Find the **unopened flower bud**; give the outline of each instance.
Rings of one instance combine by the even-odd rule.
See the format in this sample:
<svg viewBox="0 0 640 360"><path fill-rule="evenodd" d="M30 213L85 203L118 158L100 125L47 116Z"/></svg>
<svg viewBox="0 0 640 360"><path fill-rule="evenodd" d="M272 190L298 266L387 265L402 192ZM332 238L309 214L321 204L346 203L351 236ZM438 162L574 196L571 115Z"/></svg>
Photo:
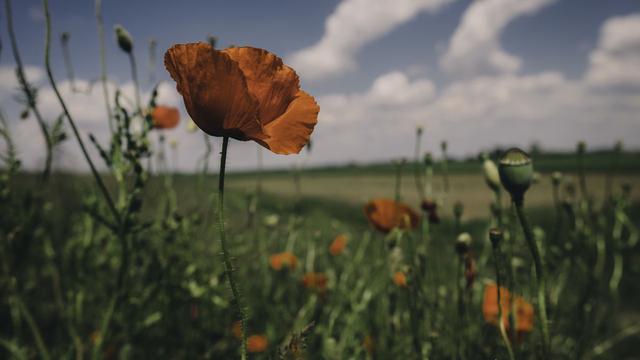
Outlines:
<svg viewBox="0 0 640 360"><path fill-rule="evenodd" d="M129 54L132 52L133 45L133 41L131 36L126 29L125 29L120 25L116 25L115 30L117 42L121 50Z"/></svg>
<svg viewBox="0 0 640 360"><path fill-rule="evenodd" d="M460 234L459 235L456 240L455 244L455 248L456 252L460 255L462 255L466 254L469 250L471 246L472 240L472 238L470 234L466 232Z"/></svg>
<svg viewBox="0 0 640 360"><path fill-rule="evenodd" d="M496 228L492 228L489 232L489 236L492 244L494 248L498 247L503 238L503 233L500 229Z"/></svg>
<svg viewBox="0 0 640 360"><path fill-rule="evenodd" d="M562 173L558 171L556 171L552 173L551 178L553 186L559 186L562 181L563 177Z"/></svg>
<svg viewBox="0 0 640 360"><path fill-rule="evenodd" d="M454 214L454 216L459 219L463 216L462 215L464 210L464 206L462 202L458 201L454 204L453 210Z"/></svg>
<svg viewBox="0 0 640 360"><path fill-rule="evenodd" d="M488 186L495 192L500 191L501 185L500 180L500 176L499 171L496 165L493 161L489 159L485 159L483 162L483 168L485 180Z"/></svg>
<svg viewBox="0 0 640 360"><path fill-rule="evenodd" d="M580 154L584 154L586 151L586 143L583 141L579 141L577 144L577 152Z"/></svg>

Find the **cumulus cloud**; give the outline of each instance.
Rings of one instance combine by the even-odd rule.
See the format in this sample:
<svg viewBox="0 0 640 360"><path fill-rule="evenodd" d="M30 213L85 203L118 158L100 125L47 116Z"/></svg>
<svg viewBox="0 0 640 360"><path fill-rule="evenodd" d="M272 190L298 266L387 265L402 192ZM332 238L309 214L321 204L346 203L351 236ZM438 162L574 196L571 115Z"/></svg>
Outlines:
<svg viewBox="0 0 640 360"><path fill-rule="evenodd" d="M591 85L598 88L606 87L625 88L640 88L640 14L635 14L617 17L609 19L603 24L598 45L596 49L592 51L589 57L589 65L586 75L586 81Z"/></svg>
<svg viewBox="0 0 640 360"><path fill-rule="evenodd" d="M325 22L325 31L321 39L312 46L302 49L292 54L288 61L293 67L307 78L316 79L329 75L334 75L346 72L356 67L356 63L354 58L361 48L391 31L398 26L412 19L422 12L434 12L455 0L346 0L341 2Z"/></svg>
<svg viewBox="0 0 640 360"><path fill-rule="evenodd" d="M0 68L0 100L3 100L19 93L19 85L16 74L16 68L13 66L2 65ZM38 67L28 65L24 67L25 76L31 85L36 85L42 82L44 78L44 71Z"/></svg>
<svg viewBox="0 0 640 360"><path fill-rule="evenodd" d="M466 10L458 27L450 40L446 51L440 60L440 66L446 72L457 77L469 77L481 75L492 75L518 72L522 65L522 59L505 51L500 44L500 36L505 27L515 19L522 16L535 13L556 0L483 0L473 2Z"/></svg>

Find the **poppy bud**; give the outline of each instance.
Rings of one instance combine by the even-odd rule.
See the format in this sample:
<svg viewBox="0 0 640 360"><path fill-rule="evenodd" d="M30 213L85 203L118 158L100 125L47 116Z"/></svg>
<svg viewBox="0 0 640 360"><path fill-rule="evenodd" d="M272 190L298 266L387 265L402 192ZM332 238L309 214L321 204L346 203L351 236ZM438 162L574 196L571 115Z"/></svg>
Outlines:
<svg viewBox="0 0 640 360"><path fill-rule="evenodd" d="M425 153L423 161L426 166L432 166L433 164L433 159L431 153Z"/></svg>
<svg viewBox="0 0 640 360"><path fill-rule="evenodd" d="M488 186L495 192L501 191L500 190L501 185L500 181L500 177L499 172L497 167L493 161L489 159L485 159L483 162L483 168L485 180Z"/></svg>
<svg viewBox="0 0 640 360"><path fill-rule="evenodd" d="M131 36L126 29L125 29L120 25L116 25L115 30L117 42L121 50L129 54L132 52L133 45L133 41Z"/></svg>
<svg viewBox="0 0 640 360"><path fill-rule="evenodd" d="M614 151L619 153L623 151L623 142L619 140L620 141L617 141L614 147Z"/></svg>
<svg viewBox="0 0 640 360"><path fill-rule="evenodd" d="M489 236L492 244L494 248L498 247L503 238L503 232L498 228L491 228L489 232Z"/></svg>
<svg viewBox="0 0 640 360"><path fill-rule="evenodd" d="M505 188L511 195L514 200L521 201L526 191L527 191L531 184L533 176L533 167L531 159L523 150L516 148L512 148L503 155L500 161L499 170L501 182Z"/></svg>
<svg viewBox="0 0 640 360"><path fill-rule="evenodd" d="M577 150L578 154L584 154L586 151L586 143L583 141L579 141L577 144Z"/></svg>
<svg viewBox="0 0 640 360"><path fill-rule="evenodd" d="M70 34L67 32L62 32L61 35L60 39L63 46L67 44L70 38Z"/></svg>
<svg viewBox="0 0 640 360"><path fill-rule="evenodd" d="M470 234L466 232L460 234L459 235L456 240L455 244L455 248L456 252L460 255L462 255L466 254L469 250L471 245L472 239Z"/></svg>
<svg viewBox="0 0 640 360"><path fill-rule="evenodd" d="M448 145L446 141L442 141L441 144L441 148L443 152L446 152L447 150Z"/></svg>
<svg viewBox="0 0 640 360"><path fill-rule="evenodd" d="M416 132L417 136L421 136L423 132L423 127L419 125L416 128Z"/></svg>
<svg viewBox="0 0 640 360"><path fill-rule="evenodd" d="M216 36L210 35L208 36L207 37L207 41L211 46L214 50L218 41L218 38Z"/></svg>
<svg viewBox="0 0 640 360"><path fill-rule="evenodd" d="M562 180L563 176L561 172L557 171L556 171L552 173L551 178L553 186L559 186Z"/></svg>

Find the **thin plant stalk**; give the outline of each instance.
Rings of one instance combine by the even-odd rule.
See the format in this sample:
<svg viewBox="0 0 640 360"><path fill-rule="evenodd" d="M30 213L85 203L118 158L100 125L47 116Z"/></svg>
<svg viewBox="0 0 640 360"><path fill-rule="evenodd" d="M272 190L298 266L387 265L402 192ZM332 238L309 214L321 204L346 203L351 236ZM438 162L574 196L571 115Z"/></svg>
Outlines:
<svg viewBox="0 0 640 360"><path fill-rule="evenodd" d="M128 53L131 69L133 84L134 82L134 92L135 102L138 114L142 115L142 110L141 103L138 77L137 68L135 57L133 51Z"/></svg>
<svg viewBox="0 0 640 360"><path fill-rule="evenodd" d="M546 278L540 253L533 234L530 224L529 224L523 209L523 198L518 199L514 199L514 205L530 251L534 261L534 265L537 283L538 311L540 316L543 339L543 354L547 359L550 354L550 342L546 306Z"/></svg>
<svg viewBox="0 0 640 360"><path fill-rule="evenodd" d="M423 184L423 180L422 163L420 160L420 151L421 139L422 131L417 129L416 134L416 139L414 159L415 162L414 167L414 171L415 183L417 190L417 192L422 200L425 198L425 189Z"/></svg>
<svg viewBox="0 0 640 360"><path fill-rule="evenodd" d="M22 301L22 300L16 297L14 300L17 304L20 311L25 319L30 330L31 331L35 341L39 352L42 359L47 360L51 358L48 350L45 344L40 331L33 317L27 307Z"/></svg>
<svg viewBox="0 0 640 360"><path fill-rule="evenodd" d="M503 313L501 303L501 289L502 283L500 273L500 262L502 258L502 254L499 247L499 243L502 239L502 235L501 231L498 235L494 235L492 232L492 236L499 236L498 241L492 241L493 248L494 254L494 262L496 275L497 295L497 299L499 328L501 336L509 355L509 360L515 360L515 358L511 344L508 336L506 331L503 319Z"/></svg>
<svg viewBox="0 0 640 360"><path fill-rule="evenodd" d="M113 117L109 95L107 81L107 69L105 55L105 46L104 23L101 11L101 0L95 0L95 14L99 39L100 59L100 66L101 72L100 79L102 86L106 109L107 110L108 122L110 131L113 135L114 130Z"/></svg>
<svg viewBox="0 0 640 360"><path fill-rule="evenodd" d="M220 240L226 277L229 283L237 313L240 318L241 324L241 360L247 360L246 316L245 310L242 304L239 290L234 277L234 271L226 241L226 235L224 225L224 185L227 150L229 141L229 137L225 136L223 140L220 165L218 189L218 219L220 236Z"/></svg>
<svg viewBox="0 0 640 360"><path fill-rule="evenodd" d="M63 109L65 115L80 146L82 152L101 191L107 202L108 206L113 214L115 220L119 222L120 218L117 210L111 196L90 157L73 119L59 91L51 69L50 58L51 26L51 20L48 5L48 0L43 0L44 11L46 27L45 42L45 67L50 84L59 102Z"/></svg>
<svg viewBox="0 0 640 360"><path fill-rule="evenodd" d="M61 46L63 54L63 58L65 66L67 72L67 76L71 86L71 91L76 92L77 90L75 82L75 78L73 68L69 47L69 37L68 33L63 33L61 37Z"/></svg>
<svg viewBox="0 0 640 360"><path fill-rule="evenodd" d="M42 180L47 180L51 172L52 160L52 152L53 144L48 130L47 125L38 109L36 102L36 95L28 82L20 55L14 30L11 4L11 0L5 0L5 9L7 16L7 27L16 66L18 80L26 98L28 108L33 112L45 141L46 151L45 165L42 174Z"/></svg>

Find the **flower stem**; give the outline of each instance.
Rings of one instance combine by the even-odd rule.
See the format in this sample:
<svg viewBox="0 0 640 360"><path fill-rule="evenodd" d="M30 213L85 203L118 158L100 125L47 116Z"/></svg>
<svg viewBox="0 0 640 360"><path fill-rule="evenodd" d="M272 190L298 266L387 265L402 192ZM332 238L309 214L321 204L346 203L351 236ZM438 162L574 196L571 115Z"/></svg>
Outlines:
<svg viewBox="0 0 640 360"><path fill-rule="evenodd" d="M535 241L531 227L524 213L523 206L523 198L515 198L514 203L519 220L522 228L530 251L533 258L537 282L538 304L538 311L540 316L543 338L543 354L544 358L549 358L550 352L550 342L546 306L546 279L540 253L537 245Z"/></svg>
<svg viewBox="0 0 640 360"><path fill-rule="evenodd" d="M242 340L241 349L241 359L244 360L247 358L246 345L246 316L244 308L241 302L240 294L234 276L234 271L233 267L227 246L224 225L224 184L226 161L229 138L225 136L223 140L221 155L218 190L218 218L223 261L228 282L232 292L233 300L236 310L241 322L241 336Z"/></svg>
<svg viewBox="0 0 640 360"><path fill-rule="evenodd" d="M52 160L52 148L53 146L47 125L37 107L36 100L36 95L33 89L29 83L25 73L18 48L16 37L13 25L13 20L10 0L5 0L5 9L7 16L7 28L14 57L16 64L16 72L20 86L25 95L28 108L32 111L37 121L45 141L46 149L46 153L45 164L42 175L42 180L47 180L51 172Z"/></svg>
<svg viewBox="0 0 640 360"><path fill-rule="evenodd" d="M496 275L497 295L497 299L499 328L501 336L506 347L509 355L509 360L515 360L515 358L511 344L506 331L503 319L503 313L501 303L501 289L502 283L500 275L500 265L502 258L502 254L500 250L498 242L494 242L493 245L494 256L494 260Z"/></svg>
<svg viewBox="0 0 640 360"><path fill-rule="evenodd" d="M116 221L121 221L117 210L109 192L97 171L89 155L77 128L59 91L52 72L50 61L51 20L48 5L48 0L43 0L44 13L46 25L45 46L45 65L48 78L52 87L68 121L79 144L82 152L89 165L92 173L111 210Z"/></svg>
<svg viewBox="0 0 640 360"><path fill-rule="evenodd" d="M100 79L102 86L104 96L108 119L109 128L112 135L114 132L113 118L109 96L107 81L107 70L105 56L104 22L101 11L101 0L95 0L95 14L99 38L100 56L100 66L101 72Z"/></svg>

